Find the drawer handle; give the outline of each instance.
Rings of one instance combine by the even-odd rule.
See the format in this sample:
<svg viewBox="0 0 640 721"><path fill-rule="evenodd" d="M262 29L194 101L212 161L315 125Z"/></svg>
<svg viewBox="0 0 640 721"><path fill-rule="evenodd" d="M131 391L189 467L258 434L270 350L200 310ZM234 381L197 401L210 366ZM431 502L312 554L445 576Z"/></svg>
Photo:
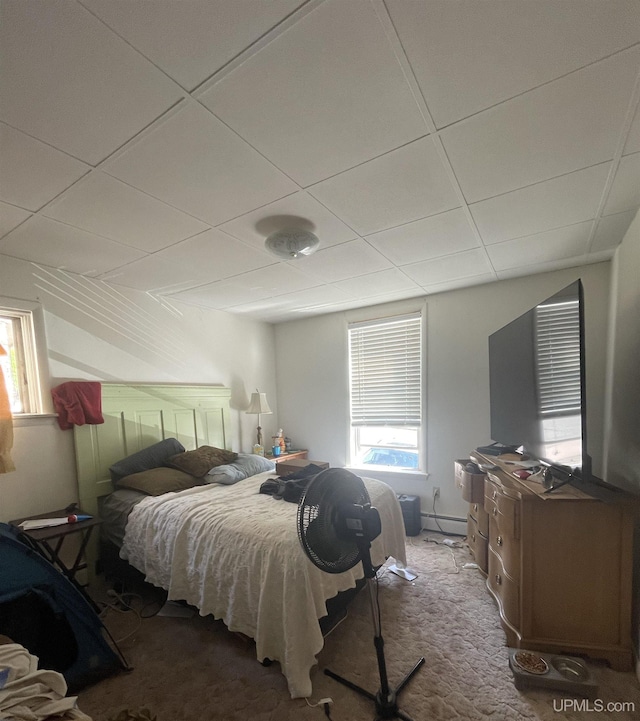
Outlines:
<svg viewBox="0 0 640 721"><path fill-rule="evenodd" d="M494 490L492 494L492 499L496 499L498 494L497 490Z"/></svg>
<svg viewBox="0 0 640 721"><path fill-rule="evenodd" d="M476 543L475 542L476 538L475 534L472 534L472 542Z"/></svg>
<svg viewBox="0 0 640 721"><path fill-rule="evenodd" d="M473 505L474 512L476 512L477 514L478 509L478 505L477 503Z"/></svg>
<svg viewBox="0 0 640 721"><path fill-rule="evenodd" d="M493 515L495 518L498 514L498 510L497 508L493 508Z"/></svg>
<svg viewBox="0 0 640 721"><path fill-rule="evenodd" d="M503 544L503 540L502 536L498 535L496 539L496 542L498 546L502 546Z"/></svg>
<svg viewBox="0 0 640 721"><path fill-rule="evenodd" d="M502 584L502 578L500 574L496 574L495 578L497 586Z"/></svg>

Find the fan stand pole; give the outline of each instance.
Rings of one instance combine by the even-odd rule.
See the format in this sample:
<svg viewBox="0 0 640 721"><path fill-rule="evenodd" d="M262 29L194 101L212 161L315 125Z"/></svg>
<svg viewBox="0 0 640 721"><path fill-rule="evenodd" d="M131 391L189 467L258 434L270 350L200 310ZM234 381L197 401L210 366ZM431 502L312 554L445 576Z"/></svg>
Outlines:
<svg viewBox="0 0 640 721"><path fill-rule="evenodd" d="M370 552L370 543L366 543L366 548L362 545L362 562L368 587L374 631L374 644L376 651L380 681L380 687L377 694L373 694L326 668L324 673L338 682L374 702L376 711L376 721L387 719L399 718L403 721L412 721L411 717L401 711L398 707L397 700L398 696L425 661L424 657L420 658L414 666L395 689L391 690L389 688L384 651L384 641L382 635L380 618L377 608L374 583L376 573L371 561Z"/></svg>

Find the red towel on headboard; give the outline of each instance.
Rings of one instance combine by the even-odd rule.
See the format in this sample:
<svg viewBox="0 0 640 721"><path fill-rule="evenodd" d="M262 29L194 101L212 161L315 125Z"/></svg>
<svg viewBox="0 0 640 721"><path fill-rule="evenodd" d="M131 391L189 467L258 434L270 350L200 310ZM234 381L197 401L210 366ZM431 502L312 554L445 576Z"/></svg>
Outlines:
<svg viewBox="0 0 640 721"><path fill-rule="evenodd" d="M100 382L76 381L71 381L62 384L52 389L52 393L55 409L58 414L58 421L60 428L64 430L71 429L74 425L95 424L104 424L101 407L101 386Z"/></svg>

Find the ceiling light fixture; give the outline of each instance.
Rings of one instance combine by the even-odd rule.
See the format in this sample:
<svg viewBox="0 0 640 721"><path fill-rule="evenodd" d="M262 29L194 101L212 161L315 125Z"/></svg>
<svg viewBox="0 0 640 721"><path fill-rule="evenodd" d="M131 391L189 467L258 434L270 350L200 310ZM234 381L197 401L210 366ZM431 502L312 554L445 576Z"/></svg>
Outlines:
<svg viewBox="0 0 640 721"><path fill-rule="evenodd" d="M273 233L268 236L265 241L265 246L268 251L280 258L289 260L298 258L309 255L316 251L320 243L318 237L314 234L306 230L290 229L284 229Z"/></svg>

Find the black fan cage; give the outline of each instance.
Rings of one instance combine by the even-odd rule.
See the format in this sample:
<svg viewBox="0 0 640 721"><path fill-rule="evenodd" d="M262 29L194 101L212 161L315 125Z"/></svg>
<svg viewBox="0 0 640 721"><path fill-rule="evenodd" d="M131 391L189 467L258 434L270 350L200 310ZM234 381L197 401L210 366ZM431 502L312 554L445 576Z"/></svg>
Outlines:
<svg viewBox="0 0 640 721"><path fill-rule="evenodd" d="M340 535L340 508L351 504L366 505L370 503L369 495L362 479L350 472L343 469L326 469L313 478L306 490L298 506L298 534L300 542L307 555L315 566L328 573L341 573L352 568L362 559L360 547L354 538Z"/></svg>

